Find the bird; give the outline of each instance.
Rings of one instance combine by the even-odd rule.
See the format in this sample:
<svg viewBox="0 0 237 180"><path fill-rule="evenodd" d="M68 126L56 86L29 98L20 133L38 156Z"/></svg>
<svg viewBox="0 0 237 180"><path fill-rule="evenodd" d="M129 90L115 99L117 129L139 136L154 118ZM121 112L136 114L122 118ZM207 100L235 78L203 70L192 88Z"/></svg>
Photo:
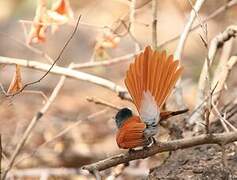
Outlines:
<svg viewBox="0 0 237 180"><path fill-rule="evenodd" d="M168 56L165 50L162 51L154 50L149 46L134 58L134 62L130 64L129 68L127 71L126 76L124 81L132 100L135 105L139 115L134 114L131 109L126 107L119 110L116 115L115 118L116 125L118 129L116 136L116 141L119 148L131 150L138 147L146 147L155 142L154 136L158 133L158 126L160 121L170 118L170 117L184 113L188 111L187 109L176 111L162 111L162 108L182 73L184 68L180 64L180 60L175 60L173 55Z"/></svg>

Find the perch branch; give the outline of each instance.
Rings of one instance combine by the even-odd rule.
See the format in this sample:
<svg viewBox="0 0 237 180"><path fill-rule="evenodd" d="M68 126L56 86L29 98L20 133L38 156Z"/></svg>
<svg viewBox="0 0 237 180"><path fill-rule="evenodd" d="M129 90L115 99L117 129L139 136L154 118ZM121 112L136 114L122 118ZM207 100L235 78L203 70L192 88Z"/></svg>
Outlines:
<svg viewBox="0 0 237 180"><path fill-rule="evenodd" d="M237 141L237 132L230 132L228 133L223 133L208 135L208 134L196 136L190 138L180 139L162 143L154 144L154 145L147 149L137 150L133 152L129 152L113 156L95 163L83 166L82 169L87 170L92 173L94 169L95 170L101 171L117 165L120 164L127 163L130 161L140 159L144 159L158 153L170 151L174 151L179 149L183 149L195 146L206 144L217 144L221 145L230 143L236 141Z"/></svg>

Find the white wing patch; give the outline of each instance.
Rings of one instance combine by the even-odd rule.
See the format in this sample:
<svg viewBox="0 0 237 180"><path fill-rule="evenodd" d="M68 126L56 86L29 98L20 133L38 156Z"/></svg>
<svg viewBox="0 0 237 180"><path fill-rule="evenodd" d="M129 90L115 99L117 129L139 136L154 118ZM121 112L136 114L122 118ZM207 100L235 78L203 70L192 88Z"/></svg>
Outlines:
<svg viewBox="0 0 237 180"><path fill-rule="evenodd" d="M140 115L143 121L149 126L156 126L160 119L160 112L159 107L158 107L156 102L153 96L152 96L150 91L144 91L142 96L140 112Z"/></svg>

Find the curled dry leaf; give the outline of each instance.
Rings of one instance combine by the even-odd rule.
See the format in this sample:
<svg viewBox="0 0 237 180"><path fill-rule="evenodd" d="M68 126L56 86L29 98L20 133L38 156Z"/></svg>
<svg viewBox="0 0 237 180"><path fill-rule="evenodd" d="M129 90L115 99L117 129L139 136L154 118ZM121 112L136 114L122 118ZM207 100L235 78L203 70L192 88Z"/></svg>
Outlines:
<svg viewBox="0 0 237 180"><path fill-rule="evenodd" d="M65 16L69 18L73 18L73 12L71 8L70 4L68 0L59 0L59 1L52 5L52 11L54 11L61 15Z"/></svg>
<svg viewBox="0 0 237 180"><path fill-rule="evenodd" d="M46 4L44 3L39 3L37 7L35 16L30 30L29 34L27 38L27 44L36 43L40 43L45 42L46 38L46 35L45 35L47 27L47 11Z"/></svg>
<svg viewBox="0 0 237 180"><path fill-rule="evenodd" d="M27 38L27 44L36 43L41 43L46 41L46 31L48 26L52 26L52 33L54 33L58 28L58 26L69 22L70 19L73 19L73 12L70 6L70 4L68 0L59 0L55 3L52 6L51 10L48 10L46 4L45 0L39 0L37 5L36 12L34 19L32 23L31 29Z"/></svg>
<svg viewBox="0 0 237 180"><path fill-rule="evenodd" d="M19 65L16 65L16 69L13 77L7 92L9 94L13 94L17 92L22 89L22 83L21 74L21 70Z"/></svg>
<svg viewBox="0 0 237 180"><path fill-rule="evenodd" d="M95 51L96 57L103 58L107 53L106 54L106 49L110 49L111 48L113 49L117 47L119 42L120 42L120 37L116 36L113 32L110 31L112 30L107 30L109 31L104 31L102 35L97 38L97 41L95 47Z"/></svg>
<svg viewBox="0 0 237 180"><path fill-rule="evenodd" d="M68 0L58 0L57 2L53 4L51 10L50 9L47 13L49 20L52 23L51 28L52 26L52 30L53 34L58 28L58 25L61 25L69 22L69 20L74 18L73 12L71 8L70 4Z"/></svg>

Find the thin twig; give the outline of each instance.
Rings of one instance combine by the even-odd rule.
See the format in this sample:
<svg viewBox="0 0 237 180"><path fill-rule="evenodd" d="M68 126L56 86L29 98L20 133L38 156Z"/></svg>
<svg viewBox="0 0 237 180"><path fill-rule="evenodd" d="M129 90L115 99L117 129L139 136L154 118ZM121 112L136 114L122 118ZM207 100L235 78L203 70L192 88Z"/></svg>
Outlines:
<svg viewBox="0 0 237 180"><path fill-rule="evenodd" d="M83 63L73 64L73 66L72 66L74 69L79 68L77 69L85 68L89 68L101 66L109 66L111 65L120 63L125 62L130 60L134 57L135 57L136 54L132 53L130 54L129 54L122 56L106 60L102 61L95 62L95 61ZM136 53L138 53L142 52L140 51L138 52Z"/></svg>
<svg viewBox="0 0 237 180"><path fill-rule="evenodd" d="M205 23L210 20L214 18L223 12L236 5L237 5L237 0L232 0L230 1L219 8L212 13L210 15L203 19L203 23ZM163 42L159 45L159 48L162 48L170 43L179 39L182 34L181 32L179 35L177 35L170 39ZM194 26L190 29L190 33L191 32L195 30L199 27L200 27L200 24L198 24Z"/></svg>
<svg viewBox="0 0 237 180"><path fill-rule="evenodd" d="M125 22L122 20L121 21L122 25L127 29L127 32L128 34L135 44L136 48L136 52L135 50L136 53L140 51L142 47L141 45L134 35L131 31L130 28L131 30L131 22L129 26L127 26Z"/></svg>
<svg viewBox="0 0 237 180"><path fill-rule="evenodd" d="M21 163L25 160L31 157L37 153L38 152L44 147L48 144L49 144L54 141L60 137L61 137L67 133L80 124L84 121L90 121L95 118L104 114L109 111L108 110L107 108L102 110L91 114L84 119L83 120L81 119L77 120L76 122L62 130L57 134L49 140L40 145L33 151L31 153L15 162L13 167Z"/></svg>
<svg viewBox="0 0 237 180"><path fill-rule="evenodd" d="M131 0L130 5L130 13L129 18L130 26L130 30L129 32L133 35L131 36L135 36L135 23L136 7L136 0ZM135 43L135 52L139 51L140 49L139 45L136 41Z"/></svg>
<svg viewBox="0 0 237 180"><path fill-rule="evenodd" d="M46 103L48 101L48 97L46 95L43 91L29 90L25 90L21 93L35 94L37 94L41 96L44 100Z"/></svg>
<svg viewBox="0 0 237 180"><path fill-rule="evenodd" d="M122 109L120 107L113 105L113 104L101 99L93 97L89 97L86 99L90 102L94 102L93 103L101 105L112 108L113 109L118 110Z"/></svg>
<svg viewBox="0 0 237 180"><path fill-rule="evenodd" d="M217 50L227 41L233 37L235 37L237 33L237 26L229 26L226 30L218 35L212 39L210 44L208 54L206 59L205 60L202 70L199 80L198 89L198 93L196 102L196 106L198 106L202 101L205 97L205 94L207 87L208 84L207 79L209 72L208 67L211 66L215 58ZM200 120L201 119L200 114L204 111L202 107L199 111L200 112L196 112L189 120L189 124L191 124L198 123Z"/></svg>
<svg viewBox="0 0 237 180"><path fill-rule="evenodd" d="M220 96L222 92L225 88L226 81L229 76L231 71L236 63L237 59L237 56L234 56L230 57L232 49L233 43L233 39L229 40L231 41L226 42L224 46L223 47L222 54L220 58L219 63L215 71L213 76L212 85L216 82L218 81L219 83L216 90L221 92L212 98L215 98L212 100L216 103L218 103Z"/></svg>
<svg viewBox="0 0 237 180"><path fill-rule="evenodd" d="M29 83L27 83L17 92L16 93L7 95L8 96L14 96L20 93L27 87L34 84L38 83L44 79L49 73L57 62L61 59L61 57L64 52L64 51L74 36L77 30L79 24L80 18L81 20L81 15L80 15L77 22L76 26L70 36L67 41L64 45L58 56L52 64L46 73L41 77L37 80Z"/></svg>
<svg viewBox="0 0 237 180"><path fill-rule="evenodd" d="M90 82L99 86L101 86L111 90L115 92L119 95L120 98L130 100L130 97L127 92L126 89L121 86L120 86L109 80L93 75L75 70L58 66L55 65L52 70L48 73L51 73L59 75L64 75L68 77L85 81ZM22 66L30 68L48 72L48 70L51 66L51 65L38 62L21 59L5 57L0 56L0 63L7 64L18 64Z"/></svg>
<svg viewBox="0 0 237 180"><path fill-rule="evenodd" d="M206 0L197 0L192 10L191 10L189 18L187 22L184 27L182 34L181 33L180 38L176 49L174 54L174 58L179 60L181 61L184 48L186 40L191 29L191 28L196 16L196 13L200 10L202 6L205 1ZM177 83L175 94L176 102L180 108L185 108L185 106L183 98L181 84L180 85L181 80L180 79Z"/></svg>
<svg viewBox="0 0 237 180"><path fill-rule="evenodd" d="M102 179L99 171L95 169L90 172L90 173L94 175L96 179L97 180L101 180Z"/></svg>
<svg viewBox="0 0 237 180"><path fill-rule="evenodd" d="M51 95L46 103L41 109L41 110L36 113L36 114L32 119L24 133L22 137L19 141L16 148L11 156L10 160L3 174L3 180L7 177L7 174L11 169L16 159L22 148L25 144L25 143L29 137L34 128L38 122L43 116L49 108L53 101L54 101L63 85L66 78L65 76L62 76L59 81L57 85L55 87Z"/></svg>
<svg viewBox="0 0 237 180"><path fill-rule="evenodd" d="M178 60L182 59L182 55L185 43L189 33L192 25L195 19L196 15L196 13L200 10L202 6L205 1L206 0L197 0L192 10L191 11L189 18L186 24L185 25L184 29L181 35L180 34L180 39L178 44L174 55L175 57L175 59L180 59Z"/></svg>
<svg viewBox="0 0 237 180"><path fill-rule="evenodd" d="M92 164L82 167L82 169L86 170L91 171L95 169L99 171L101 171L117 165L120 164L127 163L134 160L140 159L144 159L148 157L152 156L158 153L170 151L174 151L179 149L183 149L196 146L198 145L209 144L217 144L222 145L237 141L237 132L228 132L230 133L226 133L212 134L213 135L206 134L184 139L175 140L167 142L155 144L149 148L146 149L136 150L133 152L129 152L109 157L108 158Z"/></svg>

